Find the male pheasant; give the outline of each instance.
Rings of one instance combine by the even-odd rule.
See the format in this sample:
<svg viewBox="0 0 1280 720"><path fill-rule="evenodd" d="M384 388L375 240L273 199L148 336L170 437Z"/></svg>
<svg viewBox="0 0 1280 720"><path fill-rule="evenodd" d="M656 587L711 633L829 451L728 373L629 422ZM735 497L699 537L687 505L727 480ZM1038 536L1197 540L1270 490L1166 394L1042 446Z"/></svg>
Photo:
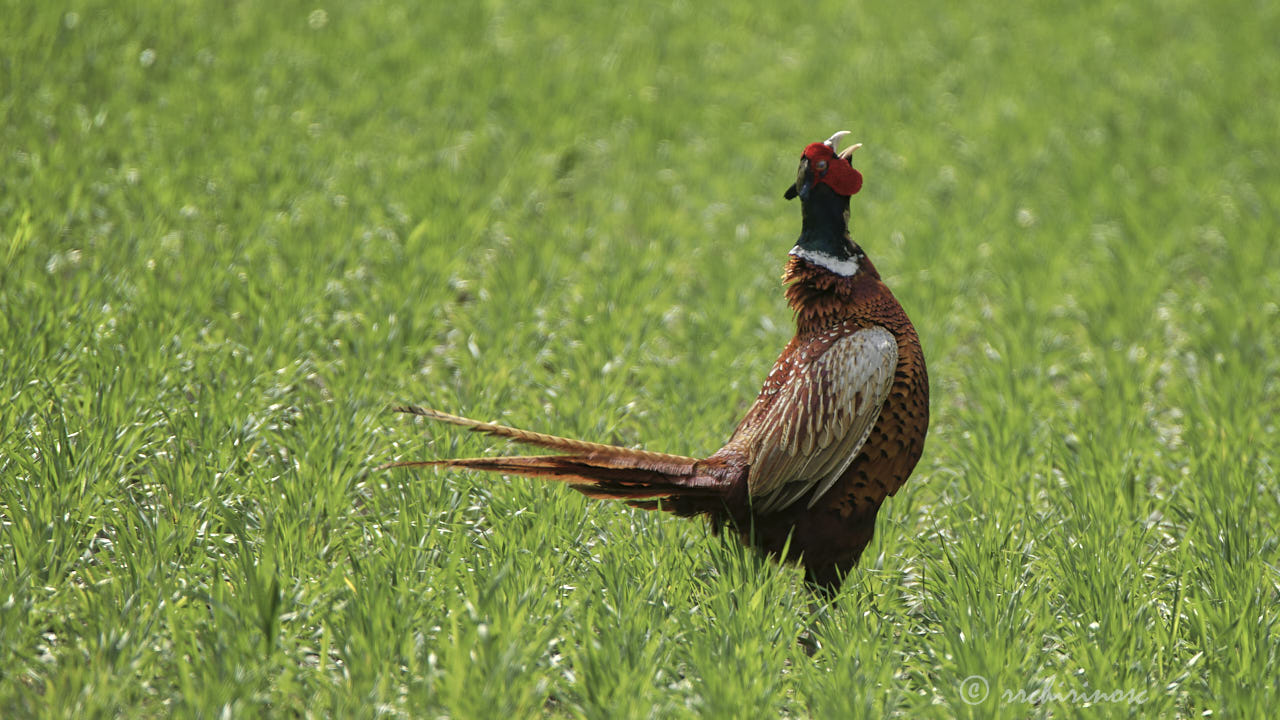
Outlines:
<svg viewBox="0 0 1280 720"><path fill-rule="evenodd" d="M802 229L785 268L786 297L796 316L797 332L775 363L756 400L725 445L705 460L569 439L469 419L412 405L395 409L559 452L555 455L490 457L393 463L401 467L439 466L496 472L563 481L589 497L621 499L634 507L667 511L683 517L707 516L716 532L725 527L768 555L779 558L785 550L803 565L810 586L834 593L872 538L877 510L906 481L921 455L928 426L929 390L924 357L913 325L862 249L852 241L848 230L849 198L860 190L863 176L848 161L857 144L837 154L841 132L804 148L796 180L783 197L802 200Z"/></svg>

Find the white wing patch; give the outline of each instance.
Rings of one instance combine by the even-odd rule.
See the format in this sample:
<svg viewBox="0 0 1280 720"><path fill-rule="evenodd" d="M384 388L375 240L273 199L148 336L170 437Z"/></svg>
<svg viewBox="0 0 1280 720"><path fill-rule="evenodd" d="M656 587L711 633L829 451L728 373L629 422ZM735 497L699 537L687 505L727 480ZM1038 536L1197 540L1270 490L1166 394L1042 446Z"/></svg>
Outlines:
<svg viewBox="0 0 1280 720"><path fill-rule="evenodd" d="M876 422L893 381L898 358L896 341L889 331L879 326L860 330L833 343L822 355L807 361L802 358L790 380L780 390L761 423L753 449L747 487L761 513L783 509L811 492L809 507L818 501L836 482L858 454Z"/></svg>

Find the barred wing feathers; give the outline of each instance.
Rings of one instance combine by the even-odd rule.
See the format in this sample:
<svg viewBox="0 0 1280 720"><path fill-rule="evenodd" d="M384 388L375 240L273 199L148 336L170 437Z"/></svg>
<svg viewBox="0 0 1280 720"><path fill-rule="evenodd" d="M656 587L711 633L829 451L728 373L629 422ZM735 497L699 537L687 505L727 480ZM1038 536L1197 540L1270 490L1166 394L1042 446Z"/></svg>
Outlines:
<svg viewBox="0 0 1280 720"><path fill-rule="evenodd" d="M749 463L748 490L759 513L782 510L808 494L811 508L836 482L858 454L876 422L892 385L898 357L896 340L887 329L877 326L856 331L835 341L813 359L807 359L812 346L799 345L783 356L794 362L798 352L800 359L761 414L744 422L737 432L751 435L747 443Z"/></svg>

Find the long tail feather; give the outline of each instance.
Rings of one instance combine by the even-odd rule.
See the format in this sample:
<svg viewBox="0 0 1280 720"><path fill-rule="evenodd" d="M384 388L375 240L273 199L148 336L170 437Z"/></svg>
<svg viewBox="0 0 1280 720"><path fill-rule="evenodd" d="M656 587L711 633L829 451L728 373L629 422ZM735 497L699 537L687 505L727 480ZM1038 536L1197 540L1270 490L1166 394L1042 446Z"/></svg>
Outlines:
<svg viewBox="0 0 1280 720"><path fill-rule="evenodd" d="M389 463L381 468L406 467L448 467L515 475L569 483L572 488L590 497L627 500L637 507L656 510L658 505L639 501L681 498L715 498L723 492L725 486L716 478L697 472L698 459L687 457L632 449L553 436L474 420L426 408L406 405L395 410L446 422L475 431L506 438L522 443L572 453L540 456L503 456Z"/></svg>
<svg viewBox="0 0 1280 720"><path fill-rule="evenodd" d="M696 462L697 458L648 451L627 449L616 446L549 435L496 424L479 421L420 406L401 406L393 408L394 411L416 415L466 428L472 431L506 438L525 444L542 447L562 452L589 453L599 452L610 453L623 450L635 457L644 457L659 462L665 461L679 464Z"/></svg>

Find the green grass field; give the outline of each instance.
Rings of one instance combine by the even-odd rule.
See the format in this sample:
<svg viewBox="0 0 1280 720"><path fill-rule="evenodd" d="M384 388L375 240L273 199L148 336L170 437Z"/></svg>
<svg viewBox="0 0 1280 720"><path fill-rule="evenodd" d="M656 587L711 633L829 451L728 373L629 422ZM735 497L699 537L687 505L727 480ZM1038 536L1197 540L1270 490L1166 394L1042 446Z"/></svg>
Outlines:
<svg viewBox="0 0 1280 720"><path fill-rule="evenodd" d="M0 0L0 713L0 717L912 717L1267 717L1280 703L1280 149L1280 5L1275 2L806 4L675 3L667 8L564 2L399 3L45 2ZM853 204L853 230L919 328L933 384L933 426L917 473L881 513L876 540L832 606L818 609L793 568L772 564L690 522L589 501L563 488L484 475L375 470L384 461L506 451L503 444L387 412L406 400L565 435L702 455L723 443L793 330L778 276L799 227L799 207L781 200L804 144L849 128L867 184Z"/></svg>

